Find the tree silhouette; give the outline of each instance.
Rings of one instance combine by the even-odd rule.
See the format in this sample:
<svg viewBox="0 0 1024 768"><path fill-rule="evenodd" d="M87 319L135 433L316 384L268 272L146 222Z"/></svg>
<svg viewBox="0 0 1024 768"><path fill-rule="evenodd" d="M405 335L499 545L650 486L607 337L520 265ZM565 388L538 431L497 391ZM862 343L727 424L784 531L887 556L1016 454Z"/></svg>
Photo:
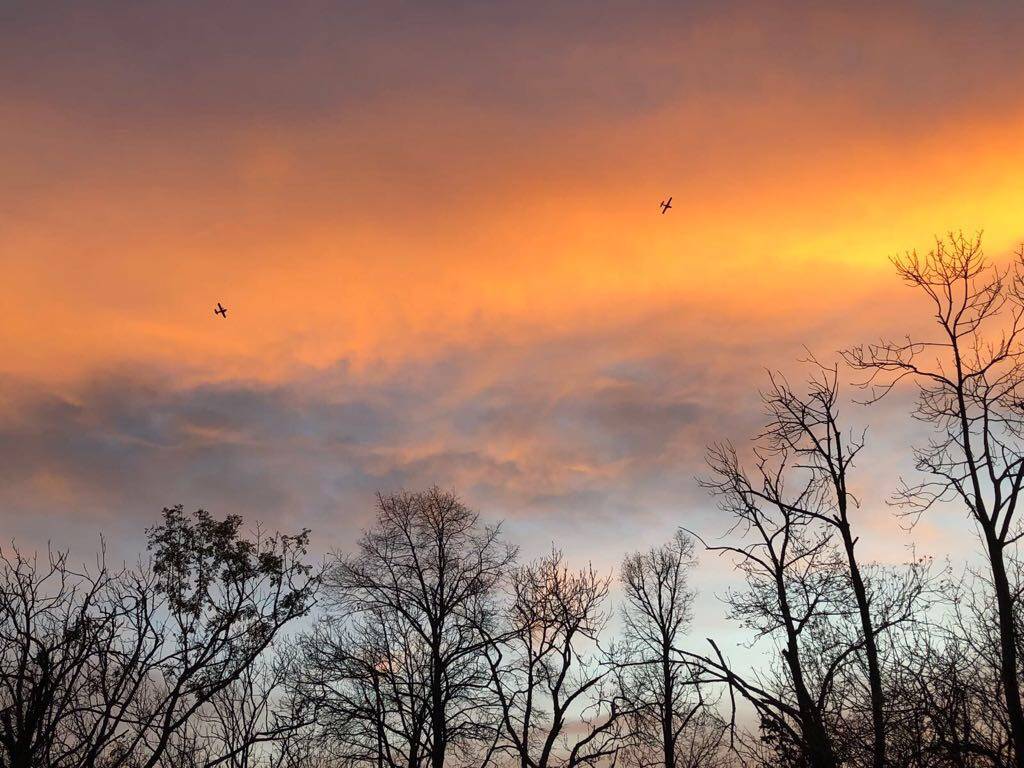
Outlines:
<svg viewBox="0 0 1024 768"><path fill-rule="evenodd" d="M691 620L694 593L689 584L689 572L695 565L693 539L679 531L668 543L655 548L627 555L619 571L624 592L622 640L625 647L625 657L619 677L621 694L628 703L625 731L626 752L632 765L671 768L696 768L710 764L718 753L725 727L715 710L717 698L709 694L701 683L700 670L678 653Z"/></svg>
<svg viewBox="0 0 1024 768"><path fill-rule="evenodd" d="M510 748L521 768L571 768L595 765L615 755L618 749L615 730L621 705L614 693L605 698L614 666L597 644L609 618L606 606L611 578L598 575L590 566L576 571L566 566L561 551L553 550L550 554L513 571L507 632L492 641L489 652L493 686L500 708L502 726Z"/></svg>
<svg viewBox="0 0 1024 768"><path fill-rule="evenodd" d="M708 461L712 474L701 482L721 499L721 507L734 518L729 532L736 538L729 544L712 545L700 539L708 551L732 555L746 580L746 591L729 593L730 615L755 633L756 638L780 636L783 667L771 680L746 679L735 672L714 645L715 658L687 655L701 663L710 679L722 682L753 704L767 733L776 741L780 755L810 768L834 768L840 764L837 747L826 721L827 692L839 670L855 649L829 642L827 657L813 664L804 650L812 633L824 637L824 625L831 616L848 613L848 594L836 565L837 558L828 533L807 516L796 512L817 495L817 486L808 480L790 492L786 485L789 455L781 450L773 460L757 455L755 480L743 469L735 449L725 443L709 449Z"/></svg>
<svg viewBox="0 0 1024 768"><path fill-rule="evenodd" d="M995 599L1002 692L1013 748L1013 765L1024 768L1024 706L1021 699L1020 640L1015 622L1017 598L1008 571L1008 560L1016 543L1024 536L1017 507L1024 481L1024 287L1024 250L1010 267L1001 268L986 261L979 236L970 239L960 232L938 242L925 256L912 252L893 260L901 279L927 296L939 331L934 339L887 342L850 348L844 355L849 364L871 375L865 384L874 402L905 380L913 382L919 392L913 416L934 428L928 444L913 449L917 467L925 476L920 482L904 484L896 498L909 515L918 516L939 501L962 503L981 531Z"/></svg>
<svg viewBox="0 0 1024 768"><path fill-rule="evenodd" d="M323 706L332 708L350 724L345 737L362 752L352 758L379 765L443 766L452 752L465 752L494 738L495 723L487 691L489 676L485 652L497 616L499 591L517 551L503 542L499 527L487 526L453 494L436 488L420 493L401 493L378 497L378 520L361 538L355 556L339 556L324 581L331 602L349 624L349 630L328 633L327 655L313 654L314 669L325 668L341 682L348 679L341 698L322 686L317 693Z"/></svg>
<svg viewBox="0 0 1024 768"><path fill-rule="evenodd" d="M71 569L66 554L50 554L45 563L14 550L0 558L0 765L63 768L151 768L165 764L185 740L194 744L202 731L203 749L189 751L191 763L206 768L226 763L260 743L271 742L288 732L285 722L269 712L269 699L258 696L256 669L284 627L309 611L318 580L304 560L307 534L244 537L239 517L216 520L203 510L189 517L178 507L164 510L162 522L148 532L153 557L136 568L109 571L101 559L94 572ZM232 719L249 723L243 732L204 728L232 701Z"/></svg>

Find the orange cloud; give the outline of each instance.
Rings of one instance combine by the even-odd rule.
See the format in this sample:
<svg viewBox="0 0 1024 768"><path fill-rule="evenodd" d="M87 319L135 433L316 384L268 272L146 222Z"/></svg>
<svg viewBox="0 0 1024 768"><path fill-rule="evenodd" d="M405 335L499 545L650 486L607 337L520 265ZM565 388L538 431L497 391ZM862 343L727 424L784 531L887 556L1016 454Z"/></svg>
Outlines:
<svg viewBox="0 0 1024 768"><path fill-rule="evenodd" d="M756 427L758 370L788 364L806 343L818 352L905 328L906 296L886 259L948 228L986 229L988 250L1003 254L1023 235L1024 113L1019 11L993 6L985 12L930 7L821 9L797 3L770 11L754 3L665 6L641 3L594 13L570 5L531 13L494 6L439 10L254 6L249 12L125 7L118 14L77 10L58 20L20 12L4 26L0 70L8 73L0 115L0 276L0 373L13 383L0 405L0 446L35 494L21 511L38 516L72 498L87 499L92 519L191 498L333 524L337 509L383 485L451 482L505 512L594 514L610 547L634 515L652 514L671 528L683 504L704 508L691 483L707 438L746 435ZM657 203L669 194L675 207L663 217ZM219 300L230 309L227 321L211 312Z"/></svg>

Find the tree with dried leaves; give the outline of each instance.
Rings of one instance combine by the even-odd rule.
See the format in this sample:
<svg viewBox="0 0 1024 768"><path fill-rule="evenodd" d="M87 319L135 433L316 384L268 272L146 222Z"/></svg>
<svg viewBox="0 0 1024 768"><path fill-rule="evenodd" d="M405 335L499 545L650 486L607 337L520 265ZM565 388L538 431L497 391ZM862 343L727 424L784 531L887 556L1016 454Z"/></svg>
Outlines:
<svg viewBox="0 0 1024 768"><path fill-rule="evenodd" d="M193 743L202 732L203 751L189 753L193 764L207 768L227 764L291 730L284 720L271 712L270 696L263 697L255 671L285 627L308 611L315 594L317 578L304 561L307 534L245 537L238 517L217 520L202 510L190 516L177 507L164 510L162 522L149 531L151 561L112 573L101 560L94 572L70 568L66 554L51 555L45 563L14 551L0 559L0 765L24 768L40 765L56 768L152 768L167 764L184 740ZM249 724L242 732L211 727L230 700L233 722Z"/></svg>

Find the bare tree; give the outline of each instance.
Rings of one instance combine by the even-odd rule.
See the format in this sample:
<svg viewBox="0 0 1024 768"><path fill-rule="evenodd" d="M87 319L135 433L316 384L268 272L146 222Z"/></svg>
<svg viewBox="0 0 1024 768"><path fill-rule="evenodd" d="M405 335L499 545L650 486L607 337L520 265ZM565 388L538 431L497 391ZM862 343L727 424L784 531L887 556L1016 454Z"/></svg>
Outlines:
<svg viewBox="0 0 1024 768"><path fill-rule="evenodd" d="M429 729L430 707L430 647L399 613L378 608L353 615L326 615L301 642L305 661L295 695L309 703L316 716L320 749L334 756L340 765L415 768L428 764L430 757Z"/></svg>
<svg viewBox="0 0 1024 768"><path fill-rule="evenodd" d="M941 606L941 621L924 617L900 627L892 638L895 646L886 676L889 706L889 728L893 763L914 768L1004 768L1012 764L1012 743L1005 709L992 703L1001 701L998 626L990 608L992 597L990 586L969 571L961 579L945 578L940 592L948 598Z"/></svg>
<svg viewBox="0 0 1024 768"><path fill-rule="evenodd" d="M1021 697L1020 640L1015 622L1017 595L1006 566L1013 549L1024 535L1017 512L1024 475L1024 447L1021 442L1024 419L1024 250L1007 269L990 264L983 254L980 235L971 239L960 233L936 242L935 248L923 256L914 251L893 260L899 274L907 284L920 290L930 301L938 329L936 338L925 341L884 342L850 349L844 355L851 366L869 372L872 400L877 400L907 379L919 388L914 417L934 428L932 440L913 451L918 469L927 476L921 482L904 485L896 500L917 517L937 502L956 501L964 505L980 529L995 596L1001 683L1013 749L1013 765L1024 768L1024 708Z"/></svg>
<svg viewBox="0 0 1024 768"><path fill-rule="evenodd" d="M521 768L572 768L595 765L614 756L618 748L615 729L620 711L616 694L605 685L612 680L613 664L598 646L600 635L610 618L606 606L611 578L598 575L590 566L576 572L565 565L562 553L555 549L550 554L514 572L510 583L512 592L507 632L493 641L489 653L494 690L500 706L502 724L509 747Z"/></svg>
<svg viewBox="0 0 1024 768"><path fill-rule="evenodd" d="M771 387L763 396L771 418L764 434L769 451L787 451L807 474L811 492L803 495L792 512L819 521L837 532L841 542L861 630L861 640L866 658L872 722L872 765L876 768L886 768L886 717L878 641L879 629L873 616L868 586L856 552L857 537L854 533L850 517L851 509L860 505L849 489L848 475L855 459L864 446L863 433L844 432L839 423L838 410L839 389L837 368L827 368L815 363L815 370L808 382L806 394L796 392L781 375L771 376ZM763 493L755 488L750 492L771 504L778 499L771 492ZM909 613L909 603L904 612Z"/></svg>
<svg viewBox="0 0 1024 768"><path fill-rule="evenodd" d="M689 571L695 564L693 539L679 531L668 543L650 550L628 554L621 567L621 580L624 591L623 636L626 657L619 674L620 695L628 702L627 749L633 764L644 767L660 765L666 768L695 768L709 765L718 751L725 727L714 711L715 699L708 700L697 669L677 652L690 623L694 593L688 582Z"/></svg>
<svg viewBox="0 0 1024 768"><path fill-rule="evenodd" d="M307 732L312 723L312 711L304 701L287 695L289 684L298 671L296 654L289 646L257 659L233 682L220 691L173 735L160 764L167 767L190 766L197 768L280 768L289 764L294 743L308 738Z"/></svg>
<svg viewBox="0 0 1024 768"><path fill-rule="evenodd" d="M818 490L809 480L790 493L785 486L787 457L782 451L774 464L761 455L757 457L757 485L744 472L734 449L724 444L708 451L712 476L701 482L721 498L723 508L735 518L731 531L737 538L735 543L714 546L700 539L709 551L736 556L737 566L746 576L747 591L728 594L731 615L755 632L755 638L781 636L782 671L769 680L747 679L736 673L713 643L715 657L684 655L702 664L706 678L727 684L732 695L738 693L754 706L769 739L774 739L782 757L813 768L835 768L840 762L826 716L829 689L837 673L856 649L832 643L823 648L824 631L810 641L808 637L823 628L829 617L844 614L848 596L836 568L836 556L828 535L816 522L797 512ZM809 659L805 646L811 646L817 658Z"/></svg>
<svg viewBox="0 0 1024 768"><path fill-rule="evenodd" d="M335 635L341 676L355 682L345 693L353 707L348 715L351 725L364 731L357 741L377 765L399 764L394 753L387 755L397 730L389 723L405 718L400 731L405 765L441 768L451 751L465 752L494 739L494 725L487 694L489 672L485 656L490 630L496 621L498 593L517 552L502 541L500 526L487 526L453 494L433 488L425 492L378 496L378 522L360 538L358 553L350 557L340 556L325 580L334 607L356 624L348 635ZM423 723L416 719L425 711Z"/></svg>
<svg viewBox="0 0 1024 768"><path fill-rule="evenodd" d="M89 679L90 667L98 648L110 642L111 630L117 627L117 609L112 597L112 583L117 577L101 565L95 574L74 571L68 564L68 554L49 552L42 562L37 556L27 557L14 547L0 555L0 751L0 765L21 768L43 765L61 766L82 764L90 745L74 737L78 711L88 694L93 681Z"/></svg>

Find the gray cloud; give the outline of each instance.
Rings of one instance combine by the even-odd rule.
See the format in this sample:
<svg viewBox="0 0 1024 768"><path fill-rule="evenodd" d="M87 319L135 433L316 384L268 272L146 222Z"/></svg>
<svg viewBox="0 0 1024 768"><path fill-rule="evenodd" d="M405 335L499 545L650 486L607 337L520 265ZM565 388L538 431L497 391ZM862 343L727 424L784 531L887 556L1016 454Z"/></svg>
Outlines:
<svg viewBox="0 0 1024 768"><path fill-rule="evenodd" d="M343 365L275 385L239 381L179 387L157 372L119 369L62 394L10 379L2 384L3 416L0 420L0 503L7 531L32 537L60 535L64 521L76 531L101 528L117 536L135 537L163 506L179 502L287 527L310 525L324 547L343 545L367 519L374 491L439 484L456 488L489 514L548 528L547 539L583 520L610 530L678 513L699 497L691 483L705 443L724 427L742 434L754 414L714 395L733 387L724 371L711 392L705 384L715 373L693 370L693 356L634 354L627 342L635 328L612 337L580 334L524 349L494 344L485 349L456 350L428 362L406 363L393 371L355 373Z"/></svg>
<svg viewBox="0 0 1024 768"><path fill-rule="evenodd" d="M843 9L798 2L770 8L757 3L575 2L557 4L342 2L309 1L286 4L261 2L173 3L7 4L0 11L0 67L12 92L107 121L145 126L178 113L197 123L226 115L239 122L339 117L382 98L408 98L432 87L436 95L514 114L528 103L532 116L602 118L656 108L672 98L724 93L769 99L772 88L792 79L811 89L841 88L872 110L901 110L905 119L922 119L963 96L976 101L1014 95L1007 75L1022 63L1018 42L1024 11L1012 3L863 3Z"/></svg>

